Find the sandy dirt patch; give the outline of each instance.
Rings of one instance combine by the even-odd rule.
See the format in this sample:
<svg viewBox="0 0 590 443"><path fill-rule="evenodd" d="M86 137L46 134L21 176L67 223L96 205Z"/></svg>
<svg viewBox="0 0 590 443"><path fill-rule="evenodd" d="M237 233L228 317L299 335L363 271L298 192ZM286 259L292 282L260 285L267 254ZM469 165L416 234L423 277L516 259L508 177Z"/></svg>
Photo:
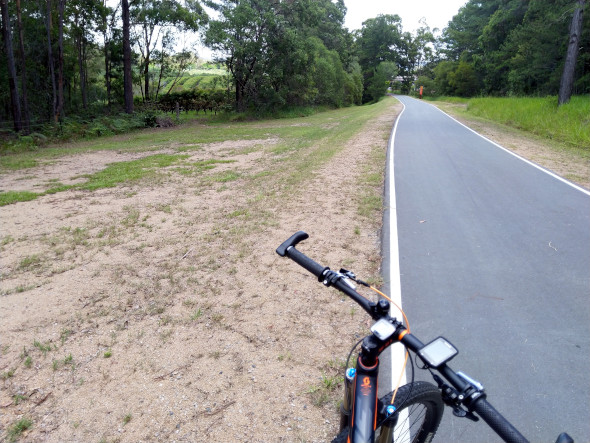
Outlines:
<svg viewBox="0 0 590 443"><path fill-rule="evenodd" d="M246 442L328 441L337 433L340 386L338 381L348 349L366 329L367 317L335 291L323 289L307 272L273 252L280 243L299 228L309 231L311 238L300 248L328 266L350 265L361 277L378 278L380 261L380 213L360 217L356 200L342 198L368 192L358 180L365 167L381 173L384 166L371 164L371 151L386 149L387 136L401 107L393 99L386 113L370 123L307 182L290 189L279 174L270 174L279 159L269 151L278 140L245 140L204 145L186 152L185 165L209 159L224 160L205 170L166 168L148 181L94 191L71 190L0 208L1 260L0 332L2 387L0 398L1 433L6 438L9 428L24 417L33 423L20 439L37 442L241 441ZM103 169L109 164L170 151L136 153L96 152L61 158L33 169L2 175L0 189L41 191L55 183L78 183L81 176ZM382 189L378 186L368 191L380 197Z"/></svg>

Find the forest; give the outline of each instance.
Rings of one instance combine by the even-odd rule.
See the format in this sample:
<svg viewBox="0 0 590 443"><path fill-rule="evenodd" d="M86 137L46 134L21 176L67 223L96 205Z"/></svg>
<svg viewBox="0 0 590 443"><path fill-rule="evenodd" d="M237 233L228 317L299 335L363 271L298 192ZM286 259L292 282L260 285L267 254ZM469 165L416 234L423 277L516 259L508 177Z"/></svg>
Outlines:
<svg viewBox="0 0 590 443"><path fill-rule="evenodd" d="M310 107L342 107L378 101L388 90L408 94L423 86L425 95L484 96L538 96L557 95L568 77L570 94L590 94L590 16L585 9L588 0L468 0L443 30L431 29L424 20L416 31L406 32L398 15L380 15L364 22L361 29L350 31L344 25L346 6L342 0L0 0L2 23L2 54L0 65L0 136L55 133L81 122L95 122L103 116L118 116L107 123L93 124L95 135L156 124L155 113L180 111L273 113L280 110ZM199 43L212 50L216 60L206 62L198 57Z"/></svg>

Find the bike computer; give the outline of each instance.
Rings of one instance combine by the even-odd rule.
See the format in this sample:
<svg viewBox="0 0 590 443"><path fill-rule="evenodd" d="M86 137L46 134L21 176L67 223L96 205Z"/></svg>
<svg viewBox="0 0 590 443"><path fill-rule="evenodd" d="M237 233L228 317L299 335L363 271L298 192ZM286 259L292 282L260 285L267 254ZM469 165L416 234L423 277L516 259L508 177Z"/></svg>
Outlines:
<svg viewBox="0 0 590 443"><path fill-rule="evenodd" d="M421 358L429 367L436 368L449 361L456 355L458 354L458 350L449 342L444 337L439 337L427 344L417 352Z"/></svg>

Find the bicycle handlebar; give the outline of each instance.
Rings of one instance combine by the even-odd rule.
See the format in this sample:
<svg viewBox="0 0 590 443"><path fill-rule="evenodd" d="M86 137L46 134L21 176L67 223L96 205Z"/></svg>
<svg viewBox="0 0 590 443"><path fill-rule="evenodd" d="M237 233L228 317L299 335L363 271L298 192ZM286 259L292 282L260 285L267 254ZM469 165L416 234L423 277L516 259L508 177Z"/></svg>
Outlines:
<svg viewBox="0 0 590 443"><path fill-rule="evenodd" d="M331 285L351 298L361 306L372 318L377 319L379 316L375 308L375 304L370 302L350 286L343 279L329 280L331 271L329 267L324 267L295 248L298 243L308 238L310 236L303 231L298 231L279 246L276 250L277 254L284 257L285 256L291 259L317 277L318 281L322 282L327 286Z"/></svg>
<svg viewBox="0 0 590 443"><path fill-rule="evenodd" d="M310 236L303 231L299 231L294 234L277 248L276 251L280 256L286 256L291 259L317 277L319 281L322 281L325 271L330 268L323 267L312 259L295 249L295 246L300 242L308 238Z"/></svg>
<svg viewBox="0 0 590 443"><path fill-rule="evenodd" d="M346 283L345 279L339 278L331 279L331 274L341 277L340 273L335 273L328 267L324 267L295 248L298 243L308 238L308 234L303 231L298 231L276 249L277 254L288 257L314 275L327 286L331 285L351 298L356 302L375 320L383 317L383 311L377 308L377 304L369 301ZM528 443L527 439L505 418L486 400L485 394L482 389L479 395L475 395L465 401L468 409L477 413L506 443ZM436 369L460 392L465 392L470 385L445 364ZM424 345L414 334L406 333L398 340L416 354ZM558 438L556 443L573 443L573 439L564 432ZM395 332L396 336L402 336L399 333L406 329L400 325L400 329Z"/></svg>
<svg viewBox="0 0 590 443"><path fill-rule="evenodd" d="M507 420L484 398L480 398L475 403L472 408L505 442L528 443L528 440Z"/></svg>

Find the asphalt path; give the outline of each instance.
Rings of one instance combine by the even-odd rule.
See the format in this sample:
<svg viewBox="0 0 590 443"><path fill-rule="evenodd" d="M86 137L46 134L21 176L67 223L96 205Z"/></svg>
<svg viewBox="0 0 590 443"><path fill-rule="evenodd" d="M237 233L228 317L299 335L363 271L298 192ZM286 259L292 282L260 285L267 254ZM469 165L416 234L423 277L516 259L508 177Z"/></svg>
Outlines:
<svg viewBox="0 0 590 443"><path fill-rule="evenodd" d="M442 334L461 352L450 364L453 369L463 371L484 384L490 402L532 442L554 442L559 433L566 430L577 443L590 441L590 193L514 155L472 131L428 103L406 97L396 97L405 105L390 139L388 162L393 168L386 177L386 211L384 223L384 264L386 284L393 295L399 294L413 333L426 343ZM434 442L492 442L501 440L483 423L455 417L448 407ZM417 370L416 379L432 380L427 372Z"/></svg>

